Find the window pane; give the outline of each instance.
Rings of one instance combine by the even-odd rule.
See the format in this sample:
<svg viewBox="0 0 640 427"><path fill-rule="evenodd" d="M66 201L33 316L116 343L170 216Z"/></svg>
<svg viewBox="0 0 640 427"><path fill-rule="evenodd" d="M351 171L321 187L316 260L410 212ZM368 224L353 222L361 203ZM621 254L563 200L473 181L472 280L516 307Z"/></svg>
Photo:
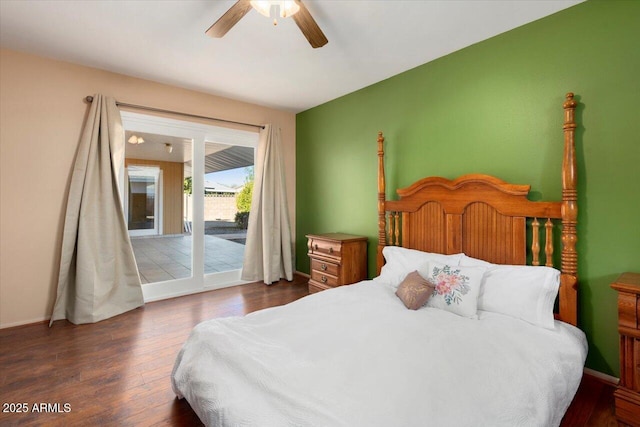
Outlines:
<svg viewBox="0 0 640 427"><path fill-rule="evenodd" d="M205 190L204 207L205 251L204 255L205 269L205 274L241 269L244 255L244 249L253 182L254 148L237 146L206 142L205 147L205 169L204 184Z"/></svg>
<svg viewBox="0 0 640 427"><path fill-rule="evenodd" d="M125 202L125 212L138 269L143 283L150 283L192 277L192 238L186 210L185 178L191 175L192 145L190 140L154 134L126 131L126 140L125 161L127 180L127 187Z"/></svg>

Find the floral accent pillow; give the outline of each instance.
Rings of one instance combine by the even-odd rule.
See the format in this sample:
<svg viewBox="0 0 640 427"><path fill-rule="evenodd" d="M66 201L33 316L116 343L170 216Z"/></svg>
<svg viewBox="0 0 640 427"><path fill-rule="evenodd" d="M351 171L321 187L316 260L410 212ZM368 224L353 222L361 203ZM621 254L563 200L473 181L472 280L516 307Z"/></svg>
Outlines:
<svg viewBox="0 0 640 427"><path fill-rule="evenodd" d="M428 300L432 296L435 286L432 282L424 279L417 271L408 274L398 287L396 294L408 309L416 310L422 307Z"/></svg>
<svg viewBox="0 0 640 427"><path fill-rule="evenodd" d="M477 311L478 297L483 276L487 267L479 266L475 267L453 266L436 262L429 262L427 279L434 283L435 287L432 293L432 297L428 301L427 306L442 309L464 317L477 318Z"/></svg>

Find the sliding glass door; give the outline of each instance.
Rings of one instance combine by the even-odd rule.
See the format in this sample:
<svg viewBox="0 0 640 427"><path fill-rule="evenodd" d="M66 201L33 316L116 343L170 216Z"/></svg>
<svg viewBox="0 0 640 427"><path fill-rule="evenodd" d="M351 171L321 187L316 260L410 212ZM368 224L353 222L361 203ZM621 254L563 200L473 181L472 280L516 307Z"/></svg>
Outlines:
<svg viewBox="0 0 640 427"><path fill-rule="evenodd" d="M206 141L204 157L204 242L204 252L205 274L212 274L238 270L242 269L250 203L253 185L254 147L224 144Z"/></svg>
<svg viewBox="0 0 640 427"><path fill-rule="evenodd" d="M122 180L122 198L137 265L142 280L145 300L149 301L233 285L240 284L240 272L243 261L247 211L240 215L237 201L241 192L245 199L252 180L253 157L258 138L257 132L242 131L122 111L126 140L125 161L126 173Z"/></svg>

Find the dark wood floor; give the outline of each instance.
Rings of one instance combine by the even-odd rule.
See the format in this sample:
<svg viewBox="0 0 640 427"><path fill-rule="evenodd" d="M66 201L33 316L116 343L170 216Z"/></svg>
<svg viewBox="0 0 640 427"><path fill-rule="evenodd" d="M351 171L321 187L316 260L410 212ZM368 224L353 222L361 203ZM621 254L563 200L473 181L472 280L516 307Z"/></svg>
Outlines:
<svg viewBox="0 0 640 427"><path fill-rule="evenodd" d="M580 386L572 403L564 417L561 424L562 427L584 426L597 427L618 427L614 412L614 403L613 394L615 390L614 386L589 375L584 375Z"/></svg>
<svg viewBox="0 0 640 427"><path fill-rule="evenodd" d="M197 323L211 318L245 314L260 309L287 303L307 295L306 279L297 275L293 282L282 281L269 287L259 283L224 289L148 304L142 308L96 324L76 326L64 321L58 321L50 329L45 323L0 330L0 394L3 410L0 414L0 425L86 426L90 425L121 426L194 426L202 425L187 403L176 399L171 389L169 379L175 356L191 330ZM561 426L614 426L612 386L585 375L577 395ZM29 413L7 413L5 409L17 409L12 404L27 404ZM61 412L33 412L34 404L49 404L47 409Z"/></svg>

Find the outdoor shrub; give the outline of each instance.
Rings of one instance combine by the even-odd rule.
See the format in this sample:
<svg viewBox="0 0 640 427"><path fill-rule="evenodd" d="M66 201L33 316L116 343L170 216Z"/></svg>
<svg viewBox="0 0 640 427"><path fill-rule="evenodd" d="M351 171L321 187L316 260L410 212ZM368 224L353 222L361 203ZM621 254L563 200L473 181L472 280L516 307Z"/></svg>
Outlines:
<svg viewBox="0 0 640 427"><path fill-rule="evenodd" d="M242 229L247 229L248 225L249 216L250 212L237 212L235 216L235 221L238 227Z"/></svg>
<svg viewBox="0 0 640 427"><path fill-rule="evenodd" d="M236 195L236 205L239 212L249 212L251 208L253 186L254 182L252 181L247 181L241 191Z"/></svg>

